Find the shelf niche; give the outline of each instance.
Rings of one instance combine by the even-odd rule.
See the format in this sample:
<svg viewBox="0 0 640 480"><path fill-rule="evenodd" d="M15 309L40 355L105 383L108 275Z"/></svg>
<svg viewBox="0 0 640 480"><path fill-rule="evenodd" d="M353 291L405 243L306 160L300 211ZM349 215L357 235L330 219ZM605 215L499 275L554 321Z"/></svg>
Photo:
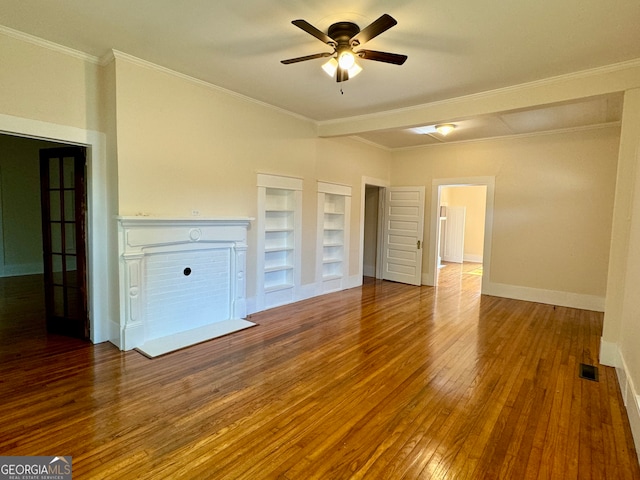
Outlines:
<svg viewBox="0 0 640 480"><path fill-rule="evenodd" d="M351 186L322 182L318 182L318 227L316 281L320 289L321 294L344 289L347 285L349 266L349 235L351 200Z"/></svg>
<svg viewBox="0 0 640 480"><path fill-rule="evenodd" d="M258 236L256 307L258 311L293 302L297 299L300 285L301 243L301 205L302 179L264 174L258 174L258 218L257 222Z"/></svg>

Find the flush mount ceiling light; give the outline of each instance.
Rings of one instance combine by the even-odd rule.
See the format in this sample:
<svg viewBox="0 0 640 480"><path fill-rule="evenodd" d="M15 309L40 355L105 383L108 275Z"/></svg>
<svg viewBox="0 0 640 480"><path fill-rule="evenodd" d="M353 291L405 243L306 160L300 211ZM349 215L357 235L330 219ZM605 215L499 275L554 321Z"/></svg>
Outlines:
<svg viewBox="0 0 640 480"><path fill-rule="evenodd" d="M429 125L425 126L415 127L408 130L418 134L422 134L426 135L427 134L435 133L437 132L435 126L436 125Z"/></svg>
<svg viewBox="0 0 640 480"><path fill-rule="evenodd" d="M353 50L397 24L397 21L386 13L362 30L355 24L351 22L338 22L331 25L326 34L304 20L297 20L291 21L294 25L320 40L333 48L333 52L326 52L284 60L280 63L288 64L320 58L332 57L322 67L328 74L335 77L337 82L346 81L359 73L363 70L356 62L356 57L367 60L402 65L407 59L406 55L370 50Z"/></svg>
<svg viewBox="0 0 640 480"><path fill-rule="evenodd" d="M435 130L440 134L443 136L447 135L457 127L453 124L440 124L435 126Z"/></svg>

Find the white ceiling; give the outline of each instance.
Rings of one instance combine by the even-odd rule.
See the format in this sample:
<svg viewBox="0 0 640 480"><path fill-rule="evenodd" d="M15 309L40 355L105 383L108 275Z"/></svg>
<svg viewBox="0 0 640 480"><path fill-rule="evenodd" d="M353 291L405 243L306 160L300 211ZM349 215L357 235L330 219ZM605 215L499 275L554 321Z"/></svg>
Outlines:
<svg viewBox="0 0 640 480"><path fill-rule="evenodd" d="M417 0L364 0L311 2L307 0L244 0L238 1L176 0L1 0L0 23L5 26L100 58L115 49L317 121L323 121L381 112L476 93L640 58L640 2L636 0L573 0L499 1L455 0L448 2ZM324 31L335 21L353 21L363 28L385 12L396 18L399 24L367 43L365 48L409 55L404 66L361 60L362 74L338 85L321 70L322 59L287 65L280 64L282 59L329 51L326 45L291 24L292 20L302 18ZM479 118L451 119L459 126L446 140L454 141L620 121L621 97L616 95L567 104ZM369 141L392 148L441 142L442 138L396 131L360 135Z"/></svg>

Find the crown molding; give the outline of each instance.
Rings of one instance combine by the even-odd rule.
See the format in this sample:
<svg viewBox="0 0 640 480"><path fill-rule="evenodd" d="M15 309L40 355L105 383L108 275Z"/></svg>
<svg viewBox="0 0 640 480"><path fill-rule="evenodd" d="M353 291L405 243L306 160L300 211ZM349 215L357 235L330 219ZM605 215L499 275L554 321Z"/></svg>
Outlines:
<svg viewBox="0 0 640 480"><path fill-rule="evenodd" d="M1 25L0 26L0 33L13 38L19 40L67 55L93 64L100 65L100 59L97 57L78 50L73 49L20 31Z"/></svg>
<svg viewBox="0 0 640 480"><path fill-rule="evenodd" d="M353 140L367 145L373 147L387 151L391 152L392 151L397 150L396 148L388 147L384 145L378 144L368 139L363 138L357 135L352 135L347 137L345 137Z"/></svg>

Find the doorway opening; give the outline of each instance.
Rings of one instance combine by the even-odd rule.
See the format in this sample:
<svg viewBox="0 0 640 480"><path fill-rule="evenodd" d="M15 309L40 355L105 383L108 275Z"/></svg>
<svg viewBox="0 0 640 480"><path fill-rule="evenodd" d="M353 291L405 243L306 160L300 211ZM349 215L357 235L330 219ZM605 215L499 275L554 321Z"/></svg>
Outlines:
<svg viewBox="0 0 640 480"><path fill-rule="evenodd" d="M435 286L454 285L481 293L484 283L489 281L490 277L491 242L493 218L494 177L467 177L465 178L435 179L432 183L432 195L429 262L430 268L427 277L427 284Z"/></svg>
<svg viewBox="0 0 640 480"><path fill-rule="evenodd" d="M51 142L56 145L86 147L87 209L87 282L88 308L91 342L98 343L117 338L118 331L110 320L111 304L117 305L117 291L110 281L114 274L113 264L109 261L109 253L117 249L115 227L110 220L117 211L116 198L108 194L115 189L117 176L115 165L108 166L106 160L106 136L101 132L7 115L0 115L0 135L38 141ZM8 274L5 267L3 275ZM39 202L38 194L35 202ZM5 251L2 258L7 257ZM38 153L34 155L37 161Z"/></svg>
<svg viewBox="0 0 640 480"><path fill-rule="evenodd" d="M486 193L487 187L483 185L445 185L439 187L439 206L438 257L437 261L438 277L437 287L458 286L463 289L479 292L481 288L481 279L483 271L484 231L486 212Z"/></svg>
<svg viewBox="0 0 640 480"><path fill-rule="evenodd" d="M4 304L12 308L2 309L3 331L10 330L15 334L18 320L22 322L19 328L32 334L60 333L71 334L52 327L49 320L54 306L64 302L67 317L69 317L70 280L78 271L77 264L86 265L85 248L76 241L75 232L84 231L84 210L86 203L84 195L78 195L79 182L73 184L67 175L60 174L51 184L51 195L42 196L43 173L48 179L50 171L42 169L41 151L82 151L84 161L84 147L73 147L57 142L0 134L0 198L4 200L0 204L0 278L2 285L0 296ZM77 228L76 222L69 218L69 213L77 211L70 199L75 199L82 203L82 228ZM72 336L88 339L88 324L85 306L81 332ZM86 284L83 280L84 302L86 306ZM43 209L45 203L49 206L47 213ZM55 183L61 177L64 184ZM45 281L49 270L49 282ZM84 180L84 167L81 173ZM61 288L64 293L59 295ZM48 216L50 221L44 221Z"/></svg>
<svg viewBox="0 0 640 480"><path fill-rule="evenodd" d="M383 209L385 193L385 187L365 184L364 201L364 222L363 257L362 261L363 265L363 277L368 277L378 279L382 278L383 233Z"/></svg>

